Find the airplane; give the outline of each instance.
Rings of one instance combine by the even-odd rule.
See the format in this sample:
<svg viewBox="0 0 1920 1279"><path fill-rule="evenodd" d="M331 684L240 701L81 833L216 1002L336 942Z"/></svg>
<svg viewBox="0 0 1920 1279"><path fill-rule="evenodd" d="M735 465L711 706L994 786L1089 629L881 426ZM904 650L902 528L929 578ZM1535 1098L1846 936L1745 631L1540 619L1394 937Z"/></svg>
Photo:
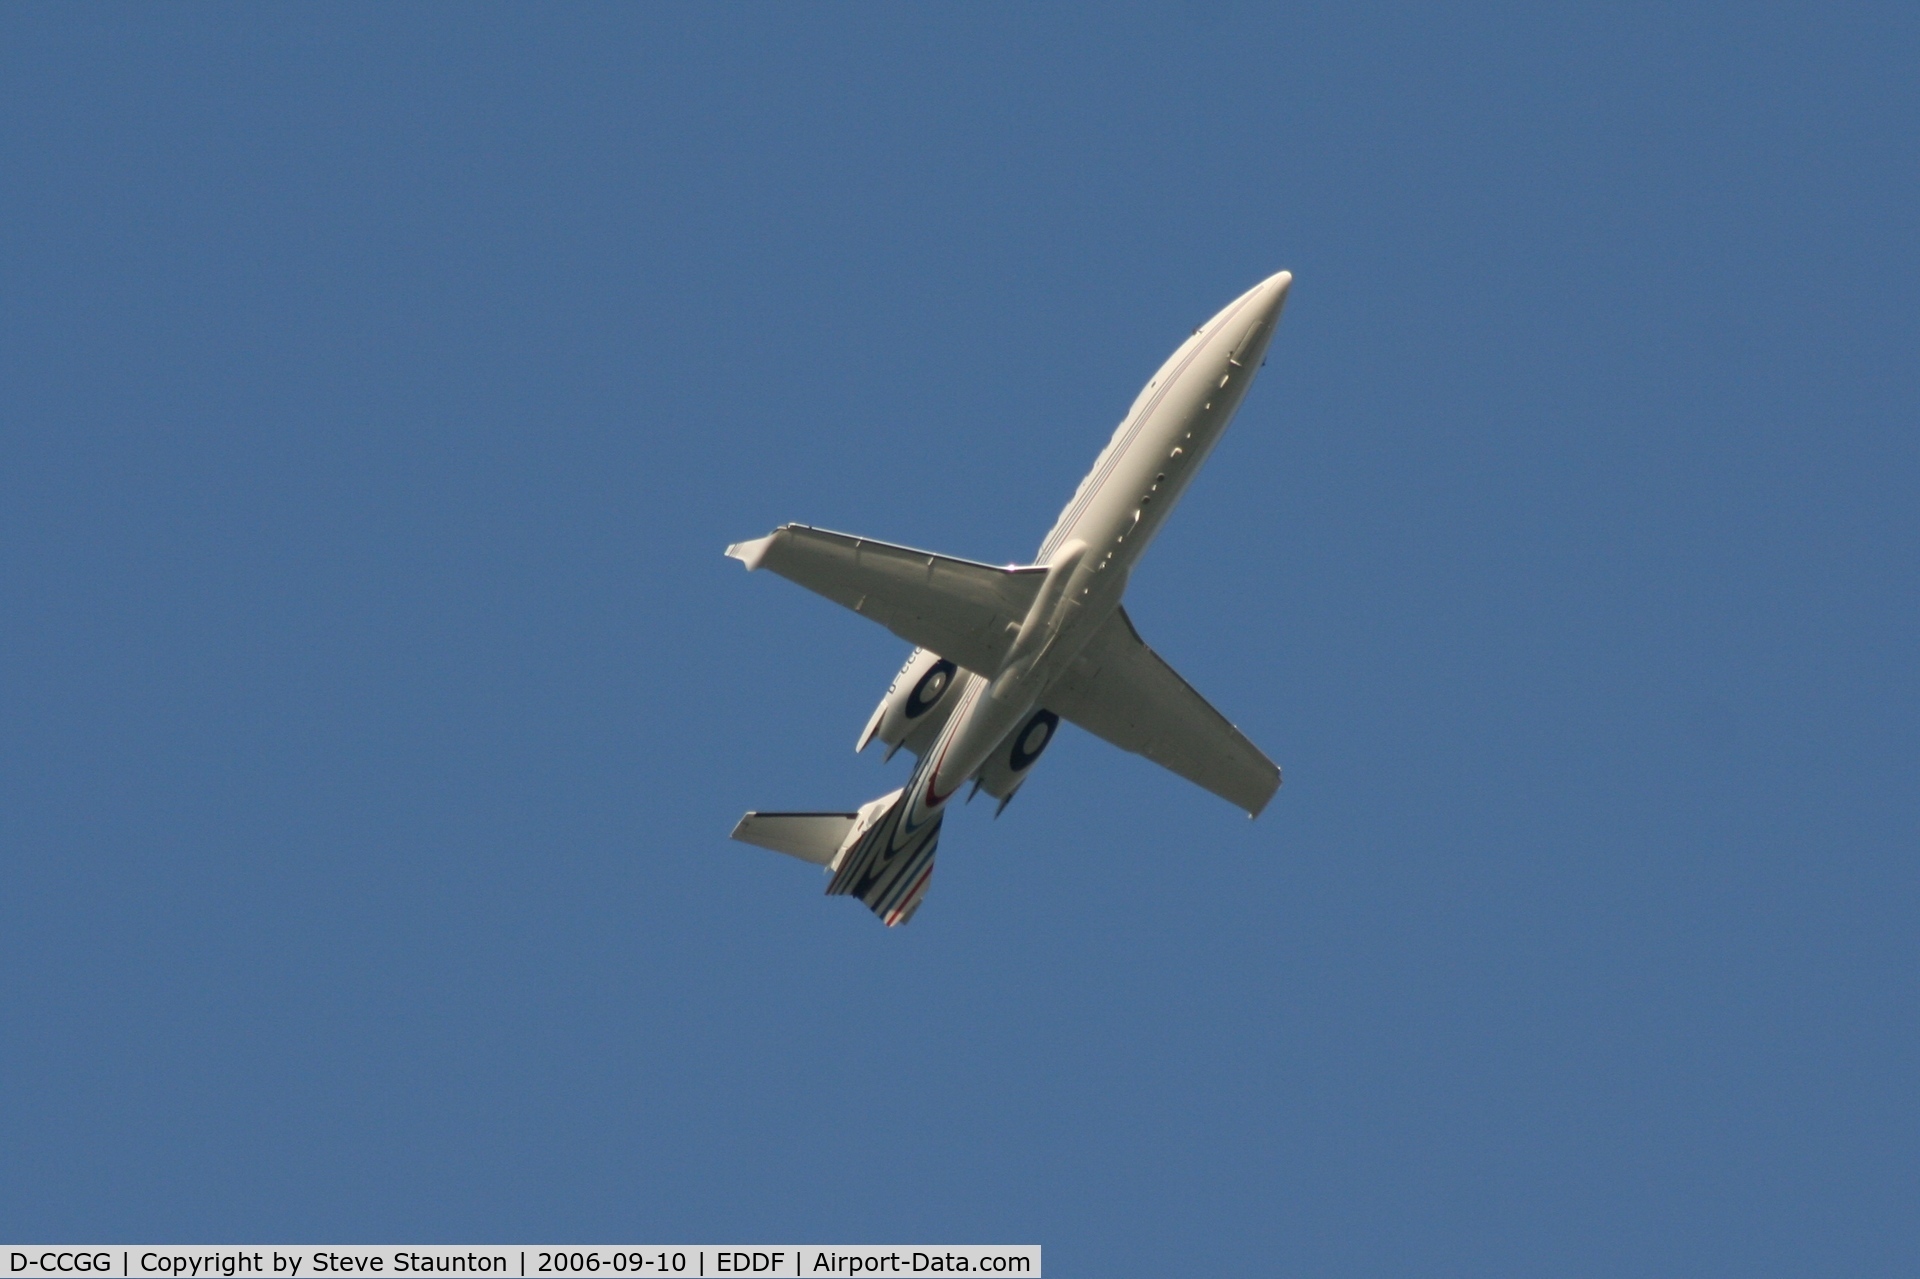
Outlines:
<svg viewBox="0 0 1920 1279"><path fill-rule="evenodd" d="M881 741L889 759L902 745L918 757L907 784L851 812L747 812L730 837L823 866L831 876L827 894L856 896L890 928L910 921L926 895L947 803L969 780L1006 808L1064 719L1167 768L1257 817L1281 784L1281 770L1142 641L1121 603L1131 571L1231 421L1263 361L1292 283L1283 270L1246 291L1191 334L1148 381L1029 565L998 567L798 524L726 548L749 571L767 569L879 623L915 647L860 734L856 754Z"/></svg>

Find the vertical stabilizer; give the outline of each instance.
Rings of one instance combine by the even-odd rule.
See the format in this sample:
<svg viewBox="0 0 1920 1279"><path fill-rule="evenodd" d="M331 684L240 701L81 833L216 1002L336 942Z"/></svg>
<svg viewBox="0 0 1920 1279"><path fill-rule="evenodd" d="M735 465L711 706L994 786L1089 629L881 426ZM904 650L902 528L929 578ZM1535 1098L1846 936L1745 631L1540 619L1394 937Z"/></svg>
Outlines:
<svg viewBox="0 0 1920 1279"><path fill-rule="evenodd" d="M895 792L887 808L854 836L853 842L842 850L827 894L857 896L889 927L906 923L920 906L929 884L944 811L909 829L904 818L910 806L903 792Z"/></svg>

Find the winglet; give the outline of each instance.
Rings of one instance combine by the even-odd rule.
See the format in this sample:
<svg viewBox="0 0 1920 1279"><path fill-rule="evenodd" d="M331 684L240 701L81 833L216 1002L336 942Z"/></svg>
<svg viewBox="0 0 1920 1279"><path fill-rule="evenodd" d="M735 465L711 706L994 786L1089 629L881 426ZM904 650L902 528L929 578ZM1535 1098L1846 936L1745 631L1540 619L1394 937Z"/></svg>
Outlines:
<svg viewBox="0 0 1920 1279"><path fill-rule="evenodd" d="M726 549L726 556L741 561L750 573L760 567L774 540L778 536L777 532L760 538L733 544Z"/></svg>

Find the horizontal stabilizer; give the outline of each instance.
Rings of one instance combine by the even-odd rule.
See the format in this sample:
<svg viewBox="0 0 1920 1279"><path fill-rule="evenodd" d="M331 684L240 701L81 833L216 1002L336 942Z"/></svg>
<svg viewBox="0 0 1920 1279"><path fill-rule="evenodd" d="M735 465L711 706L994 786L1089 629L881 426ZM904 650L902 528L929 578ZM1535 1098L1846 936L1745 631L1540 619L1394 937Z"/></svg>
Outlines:
<svg viewBox="0 0 1920 1279"><path fill-rule="evenodd" d="M830 864L860 817L858 813L765 813L749 811L744 815L731 833L733 839L786 854L824 867Z"/></svg>
<svg viewBox="0 0 1920 1279"><path fill-rule="evenodd" d="M1141 640L1122 607L1104 622L1072 666L1043 696L1047 705L1065 718L1124 750L1141 755L1257 816L1281 784L1281 770Z"/></svg>
<svg viewBox="0 0 1920 1279"><path fill-rule="evenodd" d="M969 670L990 675L998 672L1048 572L1044 567L998 567L790 523L767 536L730 546L726 552L751 570L766 568L877 622L914 645L932 651Z"/></svg>

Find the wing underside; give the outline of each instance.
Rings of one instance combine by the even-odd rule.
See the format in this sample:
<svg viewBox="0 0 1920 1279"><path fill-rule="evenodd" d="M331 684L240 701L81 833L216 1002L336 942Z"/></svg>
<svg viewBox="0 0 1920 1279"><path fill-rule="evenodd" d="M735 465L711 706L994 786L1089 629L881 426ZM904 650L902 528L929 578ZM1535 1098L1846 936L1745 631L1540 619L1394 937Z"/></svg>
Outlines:
<svg viewBox="0 0 1920 1279"><path fill-rule="evenodd" d="M728 547L727 554L754 570L764 567L879 623L902 638L979 674L997 673L1046 576L1045 567L997 567L801 525L785 525L766 537ZM1280 769L1141 640L1123 608L1116 609L1042 700L1053 711L1122 749L1141 755L1257 816L1280 785ZM825 824L808 823L824 839Z"/></svg>
<svg viewBox="0 0 1920 1279"><path fill-rule="evenodd" d="M1142 755L1256 816L1267 804L1282 781L1279 768L1142 641L1123 608L1115 610L1066 673L1045 693L1044 703L1064 717L1118 747Z"/></svg>
<svg viewBox="0 0 1920 1279"><path fill-rule="evenodd" d="M942 655L970 671L996 673L1046 574L1045 568L1002 568L801 525L786 525L764 538L729 546L727 553L753 570L764 567L883 625L908 642Z"/></svg>

